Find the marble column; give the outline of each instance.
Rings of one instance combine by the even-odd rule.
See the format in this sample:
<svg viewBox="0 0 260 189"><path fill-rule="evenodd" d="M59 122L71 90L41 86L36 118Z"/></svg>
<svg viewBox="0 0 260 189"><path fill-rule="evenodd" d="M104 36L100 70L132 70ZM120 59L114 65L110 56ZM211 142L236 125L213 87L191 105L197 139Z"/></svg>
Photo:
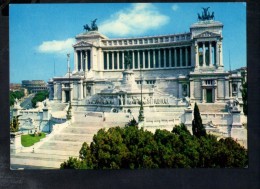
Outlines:
<svg viewBox="0 0 260 189"><path fill-rule="evenodd" d="M206 66L205 57L205 42L203 42L203 66L202 64L203 67Z"/></svg>
<svg viewBox="0 0 260 189"><path fill-rule="evenodd" d="M81 61L80 60L81 67L80 71L83 71L83 53L84 52L80 51Z"/></svg>
<svg viewBox="0 0 260 189"><path fill-rule="evenodd" d="M85 67L84 71L85 71L89 70L88 65L88 51L85 51L85 60L84 65L85 63Z"/></svg>
<svg viewBox="0 0 260 189"><path fill-rule="evenodd" d="M132 51L132 69L136 68L135 67L135 62L134 64L135 60L134 51Z"/></svg>
<svg viewBox="0 0 260 189"><path fill-rule="evenodd" d="M86 96L86 83L83 83L83 98L87 97Z"/></svg>
<svg viewBox="0 0 260 189"><path fill-rule="evenodd" d="M222 52L222 42L219 42L218 45L219 59L219 67L223 67L223 61L222 58L223 60L222 54L223 50Z"/></svg>
<svg viewBox="0 0 260 189"><path fill-rule="evenodd" d="M155 53L155 49L153 49L153 68L157 67L156 66L156 62Z"/></svg>
<svg viewBox="0 0 260 189"><path fill-rule="evenodd" d="M112 52L112 70L114 70L114 63L115 65L114 58L114 52Z"/></svg>
<svg viewBox="0 0 260 189"><path fill-rule="evenodd" d="M211 50L212 52L211 42L209 42L209 66L212 66L212 53Z"/></svg>
<svg viewBox="0 0 260 189"><path fill-rule="evenodd" d="M150 70L150 61L151 63L150 56L150 49L148 49L148 67Z"/></svg>
<svg viewBox="0 0 260 189"><path fill-rule="evenodd" d="M141 51L143 52L143 67L141 68L145 68L145 50Z"/></svg>
<svg viewBox="0 0 260 189"><path fill-rule="evenodd" d="M122 67L124 71L125 67L124 69L125 66L124 61L124 51L122 51Z"/></svg>
<svg viewBox="0 0 260 189"><path fill-rule="evenodd" d="M199 47L197 41L195 44L195 68L198 68L200 66L199 63Z"/></svg>
<svg viewBox="0 0 260 189"><path fill-rule="evenodd" d="M79 100L83 99L83 85L82 81L79 81L78 84L78 96L79 94L78 98Z"/></svg>
<svg viewBox="0 0 260 189"><path fill-rule="evenodd" d="M61 95L62 91L62 88L61 83L57 83L57 100L62 100L62 93Z"/></svg>
<svg viewBox="0 0 260 189"><path fill-rule="evenodd" d="M172 67L172 55L171 57L172 50L173 49L169 48L169 67Z"/></svg>
<svg viewBox="0 0 260 189"><path fill-rule="evenodd" d="M213 102L217 102L217 96L218 98L217 93L217 87L215 87L214 90L214 97Z"/></svg>
<svg viewBox="0 0 260 189"><path fill-rule="evenodd" d="M188 50L186 46L185 48L185 65L187 68L188 64Z"/></svg>
<svg viewBox="0 0 260 189"><path fill-rule="evenodd" d="M127 94L125 94L125 100L124 98L125 102L125 105L127 105Z"/></svg>
<svg viewBox="0 0 260 189"><path fill-rule="evenodd" d="M62 84L62 91L61 89L62 93L62 99L61 99L63 103L66 102L66 97L64 88L64 84Z"/></svg>
<svg viewBox="0 0 260 189"><path fill-rule="evenodd" d="M219 53L218 42L216 42L216 49L215 47L216 51L216 67L219 67Z"/></svg>
<svg viewBox="0 0 260 189"><path fill-rule="evenodd" d="M182 52L182 48L180 48L180 67L183 67Z"/></svg>
<svg viewBox="0 0 260 189"><path fill-rule="evenodd" d="M164 69L166 66L166 49L163 50L164 54Z"/></svg>
<svg viewBox="0 0 260 189"><path fill-rule="evenodd" d="M94 56L93 47L90 51L89 49L89 54L90 58L89 59L89 63L90 67L89 70L91 70L95 69L93 64L94 60Z"/></svg>
<svg viewBox="0 0 260 189"><path fill-rule="evenodd" d="M74 54L74 71L77 72L78 70L78 61L77 52L75 49Z"/></svg>
<svg viewBox="0 0 260 189"><path fill-rule="evenodd" d="M206 89L204 88L202 88L202 102L205 102L206 93Z"/></svg>
<svg viewBox="0 0 260 189"><path fill-rule="evenodd" d="M161 51L162 50L158 49L158 53L159 61L159 68L161 68Z"/></svg>
<svg viewBox="0 0 260 189"><path fill-rule="evenodd" d="M140 51L137 51L138 59L138 69L140 69Z"/></svg>
<svg viewBox="0 0 260 189"><path fill-rule="evenodd" d="M57 100L57 83L55 82L53 82L54 94L53 100L55 100L53 101Z"/></svg>
<svg viewBox="0 0 260 189"><path fill-rule="evenodd" d="M106 52L107 62L107 70L109 70L109 51Z"/></svg>

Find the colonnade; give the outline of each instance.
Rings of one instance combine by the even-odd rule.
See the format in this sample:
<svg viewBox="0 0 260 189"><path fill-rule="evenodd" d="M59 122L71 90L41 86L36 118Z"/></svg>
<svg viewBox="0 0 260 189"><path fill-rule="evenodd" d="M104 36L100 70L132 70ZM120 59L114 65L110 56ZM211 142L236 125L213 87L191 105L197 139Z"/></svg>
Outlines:
<svg viewBox="0 0 260 189"><path fill-rule="evenodd" d="M74 53L74 70L77 71L87 71L91 69L92 68L91 63L91 50L75 50Z"/></svg>
<svg viewBox="0 0 260 189"><path fill-rule="evenodd" d="M131 69L138 69L142 68L147 69L158 68L181 67L187 67L191 66L191 46L182 46L184 47L169 48L147 49L136 50L122 51L103 51L104 63L104 70L124 70L126 65L125 64L124 57L128 54L131 58L132 62L130 66Z"/></svg>
<svg viewBox="0 0 260 189"><path fill-rule="evenodd" d="M223 67L222 54L222 42L220 41L203 41L201 42L195 42L195 67L203 67L210 66Z"/></svg>

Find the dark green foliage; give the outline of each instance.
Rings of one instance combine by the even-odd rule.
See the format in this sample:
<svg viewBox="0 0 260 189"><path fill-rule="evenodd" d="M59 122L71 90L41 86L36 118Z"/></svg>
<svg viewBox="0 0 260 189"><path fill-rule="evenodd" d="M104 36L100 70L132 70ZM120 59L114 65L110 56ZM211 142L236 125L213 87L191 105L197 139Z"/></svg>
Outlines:
<svg viewBox="0 0 260 189"><path fill-rule="evenodd" d="M135 119L134 117L133 119L129 121L126 125L127 126L133 126L138 127L138 123Z"/></svg>
<svg viewBox="0 0 260 189"><path fill-rule="evenodd" d="M10 122L10 132L17 132L19 129L19 123L20 125L19 120L19 116L14 116Z"/></svg>
<svg viewBox="0 0 260 189"><path fill-rule="evenodd" d="M196 103L195 102L194 111L194 118L192 122L192 129L193 135L197 137L206 136L206 131L202 123L202 119L201 118L199 109Z"/></svg>
<svg viewBox="0 0 260 189"><path fill-rule="evenodd" d="M248 163L247 150L246 150L242 147L235 141L231 138L228 138L224 139L220 139L220 141L218 143L218 147L216 150L216 162L218 163L219 167L229 167L227 168L236 167L247 167L245 166L249 164Z"/></svg>
<svg viewBox="0 0 260 189"><path fill-rule="evenodd" d="M32 103L32 107L34 107L35 109L37 102L41 102L45 100L47 97L48 99L49 93L48 91L42 91L37 93L36 93L34 97L31 101Z"/></svg>
<svg viewBox="0 0 260 189"><path fill-rule="evenodd" d="M245 115L248 115L247 104L247 82L245 82L242 86L242 91L241 89L242 94L243 106L243 111Z"/></svg>
<svg viewBox="0 0 260 189"><path fill-rule="evenodd" d="M189 132L184 124L173 127L172 133L166 130L156 130L154 134L137 127L127 126L123 128L117 127L111 128L107 130L101 129L93 138L93 142L89 145L84 142L79 153L79 159L75 158L71 158L66 162L61 165L62 169L66 168L83 169L130 169L153 168L184 168L207 167L244 167L248 164L247 151L233 140L229 138L218 141L215 136L209 135L198 137L194 136Z"/></svg>
<svg viewBox="0 0 260 189"><path fill-rule="evenodd" d="M84 163L77 158L70 157L69 160L61 164L60 168L63 169L84 169L85 167L84 168Z"/></svg>
<svg viewBox="0 0 260 189"><path fill-rule="evenodd" d="M17 98L18 99L22 99L20 98L24 97L24 93L21 89L21 91L10 91L9 96L9 102L10 106L14 105L15 99Z"/></svg>

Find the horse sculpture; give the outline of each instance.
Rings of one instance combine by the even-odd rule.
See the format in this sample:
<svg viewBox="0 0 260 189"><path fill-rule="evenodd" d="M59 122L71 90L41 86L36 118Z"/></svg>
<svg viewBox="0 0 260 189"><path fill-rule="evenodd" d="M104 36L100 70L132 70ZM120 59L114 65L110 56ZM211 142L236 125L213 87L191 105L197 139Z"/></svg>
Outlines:
<svg viewBox="0 0 260 189"><path fill-rule="evenodd" d="M97 25L96 24L97 19L93 19L95 20L91 21L91 27L87 24L83 26L84 28L84 30L89 31L97 31L98 29Z"/></svg>
<svg viewBox="0 0 260 189"><path fill-rule="evenodd" d="M206 7L208 8L202 8L203 10L200 16L199 12L198 15L198 19L199 21L212 20L214 19L214 13L213 11L210 15L210 12L207 10L211 7Z"/></svg>

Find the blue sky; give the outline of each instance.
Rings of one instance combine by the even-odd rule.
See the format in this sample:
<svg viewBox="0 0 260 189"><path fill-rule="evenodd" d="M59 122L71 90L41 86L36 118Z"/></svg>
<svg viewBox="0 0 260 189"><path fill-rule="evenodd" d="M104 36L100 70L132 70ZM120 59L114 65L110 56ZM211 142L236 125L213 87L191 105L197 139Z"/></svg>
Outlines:
<svg viewBox="0 0 260 189"><path fill-rule="evenodd" d="M78 34L83 32L83 25L90 24L91 20L97 18L97 24L99 28L99 32L110 38L149 36L189 32L189 27L197 21L197 14L202 12L202 7L210 7L209 12L214 11L215 15L215 20L220 21L224 24L223 33L223 58L225 69L229 71L229 51L232 70L246 65L246 3L165 3L141 4L119 3L113 4L93 3L91 4L10 4L10 20L9 24L10 32L10 83L21 83L22 80L32 80L41 79L47 81L54 76L61 76L65 74L67 65L66 58L67 53L71 53L70 63L73 68L73 49L74 37Z"/></svg>

